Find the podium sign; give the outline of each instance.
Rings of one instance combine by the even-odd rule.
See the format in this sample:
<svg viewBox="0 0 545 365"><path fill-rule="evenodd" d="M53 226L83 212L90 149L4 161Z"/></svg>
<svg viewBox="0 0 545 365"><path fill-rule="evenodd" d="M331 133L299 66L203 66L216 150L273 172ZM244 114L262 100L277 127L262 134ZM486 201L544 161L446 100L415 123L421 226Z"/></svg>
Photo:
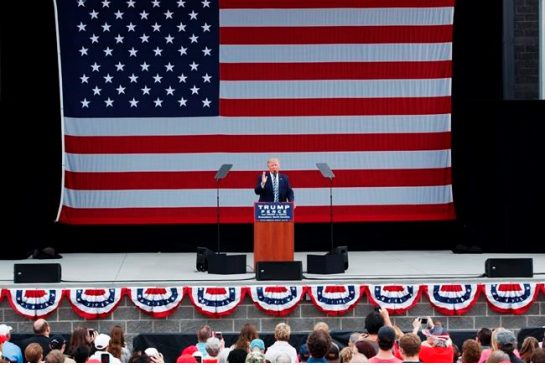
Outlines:
<svg viewBox="0 0 545 365"><path fill-rule="evenodd" d="M266 261L293 261L294 257L294 214L293 203L289 202L258 202L254 204L254 268L257 268L257 262Z"/></svg>
<svg viewBox="0 0 545 365"><path fill-rule="evenodd" d="M254 204L254 222L288 222L293 221L293 203L283 203L275 202L269 203L263 202L259 202Z"/></svg>

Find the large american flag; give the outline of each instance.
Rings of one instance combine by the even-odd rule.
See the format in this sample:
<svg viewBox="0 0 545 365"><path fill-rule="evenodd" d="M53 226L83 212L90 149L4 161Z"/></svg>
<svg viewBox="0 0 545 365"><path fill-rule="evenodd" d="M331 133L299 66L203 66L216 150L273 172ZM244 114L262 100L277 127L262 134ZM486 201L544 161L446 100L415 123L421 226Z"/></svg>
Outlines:
<svg viewBox="0 0 545 365"><path fill-rule="evenodd" d="M233 170L220 184L221 222L252 222L253 188L269 157L278 157L295 190L297 223L329 221L329 182L320 175L315 163L326 162L333 171L334 221L388 221L443 220L454 218L451 171L451 73L454 0L97 0L56 0L64 139L64 187L59 217L63 223L86 224L207 223L216 222L216 170L224 163L233 163Z"/></svg>

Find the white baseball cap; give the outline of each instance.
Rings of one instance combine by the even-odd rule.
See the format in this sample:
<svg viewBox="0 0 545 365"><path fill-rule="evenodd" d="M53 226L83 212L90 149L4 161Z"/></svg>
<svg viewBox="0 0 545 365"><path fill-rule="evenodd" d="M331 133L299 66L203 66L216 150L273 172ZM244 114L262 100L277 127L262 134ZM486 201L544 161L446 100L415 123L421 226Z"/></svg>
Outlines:
<svg viewBox="0 0 545 365"><path fill-rule="evenodd" d="M5 335L10 334L13 329L11 326L4 324L0 324L0 335Z"/></svg>
<svg viewBox="0 0 545 365"><path fill-rule="evenodd" d="M157 356L159 353L157 349L152 347L145 349L145 354L151 357L153 356Z"/></svg>
<svg viewBox="0 0 545 365"><path fill-rule="evenodd" d="M106 334L99 334L94 340L94 344L96 349L99 350L103 350L109 346L110 336Z"/></svg>

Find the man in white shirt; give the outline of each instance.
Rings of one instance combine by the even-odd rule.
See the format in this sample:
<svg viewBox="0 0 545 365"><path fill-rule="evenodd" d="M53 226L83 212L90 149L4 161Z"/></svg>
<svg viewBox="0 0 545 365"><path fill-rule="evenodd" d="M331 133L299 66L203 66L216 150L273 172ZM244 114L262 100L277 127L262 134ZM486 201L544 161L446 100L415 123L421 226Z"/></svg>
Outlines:
<svg viewBox="0 0 545 365"><path fill-rule="evenodd" d="M298 362L298 358L296 349L288 343L291 333L291 329L289 325L285 323L278 323L275 328L275 336L276 342L268 348L265 354L265 358L272 363L276 362L277 357L281 354L285 354L289 356L292 363Z"/></svg>

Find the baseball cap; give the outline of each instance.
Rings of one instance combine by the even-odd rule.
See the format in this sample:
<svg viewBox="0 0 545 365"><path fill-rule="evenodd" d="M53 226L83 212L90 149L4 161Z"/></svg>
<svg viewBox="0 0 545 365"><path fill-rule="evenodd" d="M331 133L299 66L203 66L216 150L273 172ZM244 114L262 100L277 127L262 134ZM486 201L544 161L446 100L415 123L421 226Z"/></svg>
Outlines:
<svg viewBox="0 0 545 365"><path fill-rule="evenodd" d="M109 335L105 334L100 334L95 338L94 342L95 348L98 350L103 350L109 346L110 339L111 339Z"/></svg>
<svg viewBox="0 0 545 365"><path fill-rule="evenodd" d="M250 346L250 350L253 351L253 349L257 347L259 350L264 351L265 349L265 345L262 339L255 339L251 341Z"/></svg>
<svg viewBox="0 0 545 365"><path fill-rule="evenodd" d="M14 329L10 326L5 324L0 324L0 335L6 335L10 333Z"/></svg>
<svg viewBox="0 0 545 365"><path fill-rule="evenodd" d="M146 355L150 356L148 357L156 356L160 353L159 352L156 348L151 347L149 348L148 348L144 351Z"/></svg>
<svg viewBox="0 0 545 365"><path fill-rule="evenodd" d="M513 332L512 332L508 330L503 330L505 331L501 331L496 334L496 341L498 345L500 348L504 346L509 345L516 346L516 338Z"/></svg>
<svg viewBox="0 0 545 365"><path fill-rule="evenodd" d="M51 337L50 342L49 344L51 349L53 349L60 350L62 347L66 342L66 341L63 336L59 335L56 335Z"/></svg>

